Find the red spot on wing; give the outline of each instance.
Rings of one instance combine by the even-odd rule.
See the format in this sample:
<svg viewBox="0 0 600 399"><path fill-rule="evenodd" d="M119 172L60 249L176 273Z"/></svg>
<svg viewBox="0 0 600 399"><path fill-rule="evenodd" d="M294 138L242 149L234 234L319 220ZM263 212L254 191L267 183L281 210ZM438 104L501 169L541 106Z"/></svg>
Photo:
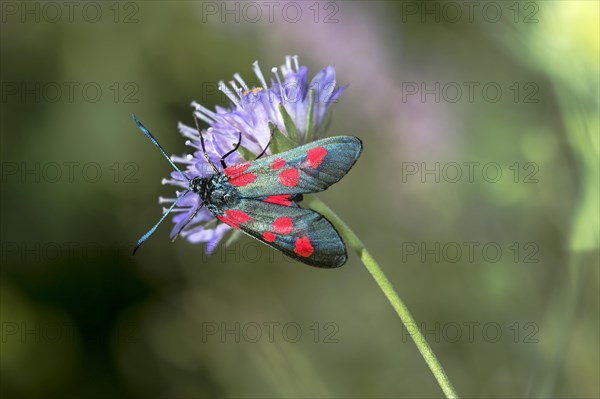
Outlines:
<svg viewBox="0 0 600 399"><path fill-rule="evenodd" d="M279 173L279 179L282 185L283 185L287 187L295 187L298 183L299 177L299 173L297 169L286 169Z"/></svg>
<svg viewBox="0 0 600 399"><path fill-rule="evenodd" d="M283 235L290 234L292 230L292 219L289 217L280 217L282 218L277 218L273 223L272 225L275 232Z"/></svg>
<svg viewBox="0 0 600 399"><path fill-rule="evenodd" d="M281 169L285 164L285 162L284 160L280 158L275 158L272 163L271 168L275 170Z"/></svg>
<svg viewBox="0 0 600 399"><path fill-rule="evenodd" d="M275 234L274 234L270 232L264 232L262 236L265 241L267 242L271 242L275 241L276 237Z"/></svg>
<svg viewBox="0 0 600 399"><path fill-rule="evenodd" d="M291 206L292 204L291 200L290 199L291 195L287 194L282 194L284 195L277 195L269 196L262 201L264 202L271 203L286 206Z"/></svg>
<svg viewBox="0 0 600 399"><path fill-rule="evenodd" d="M229 183L234 186L241 187L253 182L257 178L255 174L249 173L244 173L250 166L250 162L245 162L245 163L234 165L223 170L224 174L229 178Z"/></svg>
<svg viewBox="0 0 600 399"><path fill-rule="evenodd" d="M223 171L227 177L232 178L234 178L242 174L249 168L250 164L249 162L245 162L240 164L234 165L227 168Z"/></svg>
<svg viewBox="0 0 600 399"><path fill-rule="evenodd" d="M250 216L245 213L241 211L231 209L225 211L223 215L216 216L217 218L230 226L234 228L239 229L239 224L245 223L254 220Z"/></svg>
<svg viewBox="0 0 600 399"><path fill-rule="evenodd" d="M242 187L256 180L257 176L251 173L246 173L229 179L229 183L234 186L238 187Z"/></svg>
<svg viewBox="0 0 600 399"><path fill-rule="evenodd" d="M315 168L315 169L320 165L324 158L327 154L327 150L323 147L316 147L307 151L307 155L306 162L311 168Z"/></svg>
<svg viewBox="0 0 600 399"><path fill-rule="evenodd" d="M314 249L307 236L302 236L296 240L295 245L294 252L300 256L303 257L309 257L314 251Z"/></svg>
<svg viewBox="0 0 600 399"><path fill-rule="evenodd" d="M227 218L233 220L238 223L245 223L249 221L253 221L253 220L249 215L244 212L237 210L233 209L229 209L224 212Z"/></svg>

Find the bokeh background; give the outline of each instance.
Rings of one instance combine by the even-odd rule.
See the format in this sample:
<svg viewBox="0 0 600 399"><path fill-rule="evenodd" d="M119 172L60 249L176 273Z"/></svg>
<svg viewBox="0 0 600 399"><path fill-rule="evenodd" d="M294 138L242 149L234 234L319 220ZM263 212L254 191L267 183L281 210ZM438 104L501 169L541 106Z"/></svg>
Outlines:
<svg viewBox="0 0 600 399"><path fill-rule="evenodd" d="M339 84L351 84L335 105L328 134L351 134L362 138L366 150L354 169L337 185L319 196L355 230L377 259L412 312L458 392L465 397L510 398L599 398L599 277L598 238L599 102L599 5L594 1L456 2L353 1L349 2L201 2L197 1L65 2L3 2L1 28L1 321L1 392L3 398L94 397L148 398L255 397L441 397L442 393L391 307L355 254L340 270L321 270L296 263L246 237L207 258L201 246L169 241L170 222L161 227L134 258L130 254L134 242L161 216L157 197L173 195L170 187L159 184L171 169L155 148L140 134L129 116L133 111L172 154L187 151L176 122L192 123L190 101L195 100L210 108L229 103L216 89L218 80L230 80L235 71L256 84L251 65L257 59L265 72L283 63L285 55L297 53L312 75L329 64L336 68Z"/></svg>

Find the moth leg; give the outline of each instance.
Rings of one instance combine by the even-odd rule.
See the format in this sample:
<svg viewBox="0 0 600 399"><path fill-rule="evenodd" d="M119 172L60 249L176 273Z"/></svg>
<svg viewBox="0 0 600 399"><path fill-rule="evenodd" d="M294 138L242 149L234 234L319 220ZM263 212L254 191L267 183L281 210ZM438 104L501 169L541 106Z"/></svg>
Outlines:
<svg viewBox="0 0 600 399"><path fill-rule="evenodd" d="M180 228L172 239L172 241L173 243L180 234L185 227L194 219L197 214L202 208L204 205L204 203L202 203L192 214Z"/></svg>
<svg viewBox="0 0 600 399"><path fill-rule="evenodd" d="M290 199L295 202L298 203L302 201L303 199L303 194L299 193L301 194L296 194L291 197Z"/></svg>
<svg viewBox="0 0 600 399"><path fill-rule="evenodd" d="M234 152L238 149L241 143L241 137L242 139L241 132L242 131L238 131L238 141L234 148L230 151L225 154L221 157L220 162L224 170L225 169L227 168L227 166L225 162L225 158L232 154Z"/></svg>
<svg viewBox="0 0 600 399"><path fill-rule="evenodd" d="M265 147L262 151L255 159L256 160L262 157L266 152L266 151L268 148L270 146L273 135L273 130L271 130L269 141Z"/></svg>

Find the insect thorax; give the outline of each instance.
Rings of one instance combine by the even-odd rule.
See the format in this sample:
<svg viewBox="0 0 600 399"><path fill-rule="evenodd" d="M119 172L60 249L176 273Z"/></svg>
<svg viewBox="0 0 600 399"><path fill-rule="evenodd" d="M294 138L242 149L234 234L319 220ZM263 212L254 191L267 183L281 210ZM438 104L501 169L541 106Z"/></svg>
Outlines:
<svg viewBox="0 0 600 399"><path fill-rule="evenodd" d="M197 177L191 180L189 185L189 189L200 196L205 206L213 215L217 216L222 214L224 210L236 206L239 202L239 192L228 182L228 178L224 175L219 173L207 178Z"/></svg>

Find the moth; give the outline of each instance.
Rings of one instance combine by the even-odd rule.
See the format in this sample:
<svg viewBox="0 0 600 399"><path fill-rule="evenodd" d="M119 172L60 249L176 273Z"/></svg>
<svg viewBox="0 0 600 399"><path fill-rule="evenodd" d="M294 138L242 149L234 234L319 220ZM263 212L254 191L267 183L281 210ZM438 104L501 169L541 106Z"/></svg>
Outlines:
<svg viewBox="0 0 600 399"><path fill-rule="evenodd" d="M353 166L362 152L362 140L352 136L338 136L325 138L276 154L263 157L269 144L255 160L227 167L225 159L239 148L241 141L241 132L237 144L220 159L222 172L211 162L206 151L202 134L198 127L199 136L204 156L215 173L207 177L196 176L189 178L172 162L158 142L132 113L134 120L140 130L157 147L170 163L188 182L188 188L180 195L152 228L138 240L134 253L139 247L156 229L183 196L190 192L198 195L202 201L186 221L190 223L203 206L220 221L305 264L322 268L334 268L342 266L347 260L346 247L334 226L322 215L310 209L302 208L299 204L303 194L321 192L340 180ZM182 231L183 225L176 236Z"/></svg>

